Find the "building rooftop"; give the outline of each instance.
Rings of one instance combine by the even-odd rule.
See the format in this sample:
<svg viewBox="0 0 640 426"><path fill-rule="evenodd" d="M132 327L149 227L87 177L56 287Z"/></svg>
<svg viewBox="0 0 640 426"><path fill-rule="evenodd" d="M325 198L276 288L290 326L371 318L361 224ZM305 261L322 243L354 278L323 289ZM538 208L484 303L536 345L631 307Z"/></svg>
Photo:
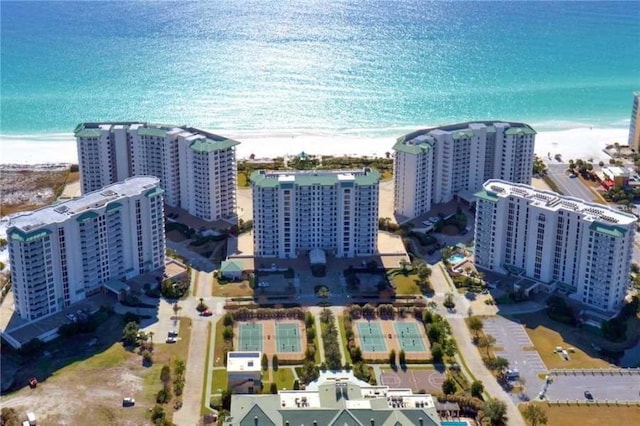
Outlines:
<svg viewBox="0 0 640 426"><path fill-rule="evenodd" d="M227 363L226 367L228 372L260 372L261 368L261 359L262 355L261 352L253 351L232 351L227 353Z"/></svg>
<svg viewBox="0 0 640 426"><path fill-rule="evenodd" d="M52 223L61 223L76 215L78 220L97 216L92 210L99 209L107 205L107 209L121 206L117 201L128 197L145 193L149 196L163 190L159 189L159 181L156 177L148 176L130 177L122 182L106 186L100 190L88 193L78 198L25 213L21 213L10 217L8 224L8 234L11 233L14 239L22 238L37 231L42 227Z"/></svg>
<svg viewBox="0 0 640 426"><path fill-rule="evenodd" d="M597 230L613 228L622 233L626 232L628 225L633 224L637 220L635 216L601 204L591 203L574 197L562 196L554 192L535 189L531 186L492 179L485 182L482 190L475 194L479 198L494 202L501 198L513 196L530 200L530 204L543 207L548 210L555 211L563 210L577 212L581 214L584 220L598 223Z"/></svg>
<svg viewBox="0 0 640 426"><path fill-rule="evenodd" d="M360 170L332 170L310 171L269 171L261 170L255 171L251 174L250 179L253 185L261 187L276 187L283 184L290 184L298 186L311 186L315 185L326 186L333 186L340 182L351 182L357 185L371 185L378 184L380 179L380 173L368 168Z"/></svg>
<svg viewBox="0 0 640 426"><path fill-rule="evenodd" d="M372 425L376 426L417 425L427 426L440 424L433 398L427 394L415 394L409 389L394 389L387 386L373 386L356 378L351 371L327 371L321 373L317 380L309 384L305 390L280 391L277 395L234 395L232 399L231 417L227 418L226 425L234 425L275 424L287 424L291 426L314 425Z"/></svg>
<svg viewBox="0 0 640 426"><path fill-rule="evenodd" d="M100 137L103 131L122 129L137 131L138 135L158 137L162 138L179 134L187 138L192 137L193 142L190 146L194 151L207 152L230 148L239 144L240 142L199 129L182 125L178 126L174 125L159 124L143 122L107 122L105 123L80 123L74 131L75 137Z"/></svg>
<svg viewBox="0 0 640 426"><path fill-rule="evenodd" d="M536 133L529 125L522 123L514 122L487 121L483 122L467 122L448 125L418 130L398 138L396 144L392 147L396 151L403 152L416 155L430 149L435 139L432 135L439 135L447 133L451 134L453 139L471 138L474 130L486 128L487 133L495 133L497 128L503 128L506 135L535 135Z"/></svg>

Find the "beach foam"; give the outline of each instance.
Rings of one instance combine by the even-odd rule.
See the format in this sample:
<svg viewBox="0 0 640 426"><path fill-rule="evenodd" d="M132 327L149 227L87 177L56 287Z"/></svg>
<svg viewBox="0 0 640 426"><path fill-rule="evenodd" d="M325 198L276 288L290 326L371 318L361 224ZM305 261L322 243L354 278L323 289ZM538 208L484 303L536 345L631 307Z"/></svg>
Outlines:
<svg viewBox="0 0 640 426"><path fill-rule="evenodd" d="M212 132L230 137L241 142L237 149L238 158L247 158L252 154L257 158L263 158L297 154L303 151L310 154L369 156L385 156L385 152L390 152L396 138L411 131L411 128L390 137L388 129L379 132L382 136L367 136L376 133L373 129L348 129L341 133L295 131L282 129L269 132L252 131L240 132L216 130ZM553 156L560 153L565 161L580 158L607 161L609 157L602 151L606 145L618 142L623 145L627 142L628 128L599 128L581 127L567 130L542 131L537 134L535 152L545 158L549 152ZM75 141L72 133L55 133L36 135L0 135L0 161L5 164L77 163L77 155Z"/></svg>

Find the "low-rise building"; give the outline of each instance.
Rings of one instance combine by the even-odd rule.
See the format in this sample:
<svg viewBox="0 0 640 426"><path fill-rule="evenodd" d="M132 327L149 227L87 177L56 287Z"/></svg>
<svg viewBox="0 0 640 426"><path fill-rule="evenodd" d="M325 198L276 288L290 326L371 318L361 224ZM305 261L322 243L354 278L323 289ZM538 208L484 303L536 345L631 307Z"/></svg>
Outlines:
<svg viewBox="0 0 640 426"><path fill-rule="evenodd" d="M231 392L235 394L250 394L259 393L262 387L261 376L261 352L253 351L232 351L227 353L227 362L226 366L228 378L228 385Z"/></svg>
<svg viewBox="0 0 640 426"><path fill-rule="evenodd" d="M373 426L432 426L441 424L435 405L435 399L429 394L414 394L411 389L397 388L371 385L355 378L352 372L335 372L327 371L321 373L319 378L310 384L303 390L280 390L277 395L232 395L230 416L225 421L224 426L286 425L291 426L337 426L350 425Z"/></svg>

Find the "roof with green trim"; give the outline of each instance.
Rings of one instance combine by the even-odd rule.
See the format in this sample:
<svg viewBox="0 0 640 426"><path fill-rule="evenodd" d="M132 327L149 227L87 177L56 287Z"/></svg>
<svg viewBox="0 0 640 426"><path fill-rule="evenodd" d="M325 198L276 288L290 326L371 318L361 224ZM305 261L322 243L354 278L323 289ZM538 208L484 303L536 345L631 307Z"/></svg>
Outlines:
<svg viewBox="0 0 640 426"><path fill-rule="evenodd" d="M615 238L619 238L623 237L626 233L626 229L606 224L599 222L593 222L590 226L590 230L594 231L594 232L610 236Z"/></svg>
<svg viewBox="0 0 640 426"><path fill-rule="evenodd" d="M139 129L138 130L138 135L143 136L148 136L164 138L167 134L167 128L144 127L143 127Z"/></svg>
<svg viewBox="0 0 640 426"><path fill-rule="evenodd" d="M190 147L193 151L200 152L213 152L228 149L240 144L240 143L234 140L230 139L226 139L222 141L218 141L207 138L201 138L196 140L191 143Z"/></svg>
<svg viewBox="0 0 640 426"><path fill-rule="evenodd" d="M252 172L250 180L254 186L265 188L272 188L288 184L294 186L311 186L315 185L326 186L334 186L340 183L351 184L362 186L378 185L380 178L380 172L370 169L364 169L362 170L343 170L301 171L269 172L260 170Z"/></svg>
<svg viewBox="0 0 640 426"><path fill-rule="evenodd" d="M83 127L75 132L75 137L100 137L102 134L101 130L92 128L85 128Z"/></svg>
<svg viewBox="0 0 640 426"><path fill-rule="evenodd" d="M493 202L497 202L500 198L494 193L486 190L482 190L480 191L475 193L474 196L483 200Z"/></svg>

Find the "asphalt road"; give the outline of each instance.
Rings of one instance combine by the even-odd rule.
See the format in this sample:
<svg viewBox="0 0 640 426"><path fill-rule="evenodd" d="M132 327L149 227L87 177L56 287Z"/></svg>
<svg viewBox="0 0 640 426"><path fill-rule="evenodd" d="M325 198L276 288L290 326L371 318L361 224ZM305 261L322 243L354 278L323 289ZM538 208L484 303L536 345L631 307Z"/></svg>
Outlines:
<svg viewBox="0 0 640 426"><path fill-rule="evenodd" d="M566 400L575 401L588 401L583 392L589 391L594 400L601 401L640 401L640 374L636 372L632 374L628 373L603 373L597 372L594 374L589 373L583 374L579 373L566 375L562 374L553 376L553 381L548 387L546 395L546 399L552 401L562 401Z"/></svg>
<svg viewBox="0 0 640 426"><path fill-rule="evenodd" d="M548 175L557 185L561 192L565 195L574 197L591 202L596 198L589 188L583 184L579 178L572 178L566 172L568 164L562 163L550 163L548 166Z"/></svg>

